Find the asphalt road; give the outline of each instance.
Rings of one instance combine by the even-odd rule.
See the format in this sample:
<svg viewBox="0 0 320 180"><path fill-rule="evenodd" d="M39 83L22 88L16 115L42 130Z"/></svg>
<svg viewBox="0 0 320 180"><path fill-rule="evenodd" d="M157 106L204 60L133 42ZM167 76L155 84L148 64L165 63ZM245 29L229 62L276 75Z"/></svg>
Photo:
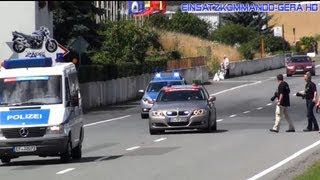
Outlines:
<svg viewBox="0 0 320 180"><path fill-rule="evenodd" d="M6 180L21 179L25 180L42 179L54 179L83 180L94 179L123 180L127 179L134 180L193 180L197 179L206 180L216 179L221 180L264 179L279 179L279 174L289 168L293 167L302 160L320 149L319 142L320 133L316 132L302 132L307 123L305 101L293 95L297 91L303 90L305 83L301 75L285 78L291 89L291 101L290 114L296 128L296 133L286 133L288 125L284 120L279 133L274 133L267 131L273 126L275 106L270 100L277 86L275 76L279 73L284 73L285 69L279 69L257 74L228 79L220 82L214 82L206 86L209 92L217 97L216 103L218 120L218 132L208 133L189 131L172 131L159 135L150 135L148 129L148 120L140 118L138 102L131 102L126 104L97 109L85 115L85 136L83 148L83 159L66 164L61 164L58 158L21 157L13 160L11 164L0 166L0 180ZM320 75L313 78L317 85L320 80ZM319 68L316 73L320 74ZM319 114L315 116L320 119Z"/></svg>

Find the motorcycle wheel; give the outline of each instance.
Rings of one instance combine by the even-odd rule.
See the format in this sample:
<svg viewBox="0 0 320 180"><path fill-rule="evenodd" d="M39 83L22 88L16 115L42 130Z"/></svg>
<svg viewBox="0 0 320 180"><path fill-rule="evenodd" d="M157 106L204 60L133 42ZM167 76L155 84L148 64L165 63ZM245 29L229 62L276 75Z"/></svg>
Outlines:
<svg viewBox="0 0 320 180"><path fill-rule="evenodd" d="M23 45L19 44L16 42L14 42L13 45L13 50L18 53L20 53L24 52L25 48Z"/></svg>
<svg viewBox="0 0 320 180"><path fill-rule="evenodd" d="M51 53L55 52L58 48L58 45L56 41L52 39L47 41L46 42L45 46L47 51Z"/></svg>

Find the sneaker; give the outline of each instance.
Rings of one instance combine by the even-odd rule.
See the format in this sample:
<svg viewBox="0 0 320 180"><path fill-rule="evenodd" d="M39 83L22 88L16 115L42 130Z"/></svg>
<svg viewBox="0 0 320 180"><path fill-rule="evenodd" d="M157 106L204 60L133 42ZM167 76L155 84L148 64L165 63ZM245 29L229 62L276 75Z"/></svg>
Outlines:
<svg viewBox="0 0 320 180"><path fill-rule="evenodd" d="M286 130L286 132L295 132L295 129L290 129L292 130Z"/></svg>
<svg viewBox="0 0 320 180"><path fill-rule="evenodd" d="M278 133L279 131L278 130L270 129L269 130L270 132L274 132Z"/></svg>
<svg viewBox="0 0 320 180"><path fill-rule="evenodd" d="M305 132L313 131L311 129L303 129L304 133Z"/></svg>

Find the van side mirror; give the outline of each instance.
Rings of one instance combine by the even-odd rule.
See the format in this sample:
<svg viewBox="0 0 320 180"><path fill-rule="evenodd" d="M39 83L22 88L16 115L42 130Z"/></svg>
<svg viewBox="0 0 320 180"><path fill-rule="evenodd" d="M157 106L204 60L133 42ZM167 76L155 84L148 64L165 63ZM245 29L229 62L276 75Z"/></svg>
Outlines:
<svg viewBox="0 0 320 180"><path fill-rule="evenodd" d="M216 100L216 97L214 96L210 96L208 100L208 101L212 102Z"/></svg>

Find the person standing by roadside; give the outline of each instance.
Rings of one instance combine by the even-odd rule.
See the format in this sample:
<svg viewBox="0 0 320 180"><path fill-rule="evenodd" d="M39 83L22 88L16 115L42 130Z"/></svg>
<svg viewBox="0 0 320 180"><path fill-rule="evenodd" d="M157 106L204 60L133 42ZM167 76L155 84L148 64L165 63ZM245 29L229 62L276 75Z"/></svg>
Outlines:
<svg viewBox="0 0 320 180"><path fill-rule="evenodd" d="M312 77L310 72L307 72L304 76L305 82L306 80L305 91L305 96L307 109L307 113L308 123L307 128L302 131L319 131L319 127L316 119L314 115L314 109L315 105L317 102L317 90L316 86L314 82L312 82L311 77Z"/></svg>
<svg viewBox="0 0 320 180"><path fill-rule="evenodd" d="M289 124L289 129L285 131L288 132L295 132L295 128L292 121L291 120L288 112L288 108L290 105L290 98L289 93L290 95L290 89L288 83L283 80L283 76L284 75L281 74L277 75L278 86L277 93L277 101L275 113L275 123L272 129L269 130L272 132L277 132L278 134L280 127L280 123L284 116L287 121Z"/></svg>
<svg viewBox="0 0 320 180"><path fill-rule="evenodd" d="M230 65L229 60L226 56L225 54L223 58L223 63L225 71L225 77L226 79L229 78L229 73Z"/></svg>

